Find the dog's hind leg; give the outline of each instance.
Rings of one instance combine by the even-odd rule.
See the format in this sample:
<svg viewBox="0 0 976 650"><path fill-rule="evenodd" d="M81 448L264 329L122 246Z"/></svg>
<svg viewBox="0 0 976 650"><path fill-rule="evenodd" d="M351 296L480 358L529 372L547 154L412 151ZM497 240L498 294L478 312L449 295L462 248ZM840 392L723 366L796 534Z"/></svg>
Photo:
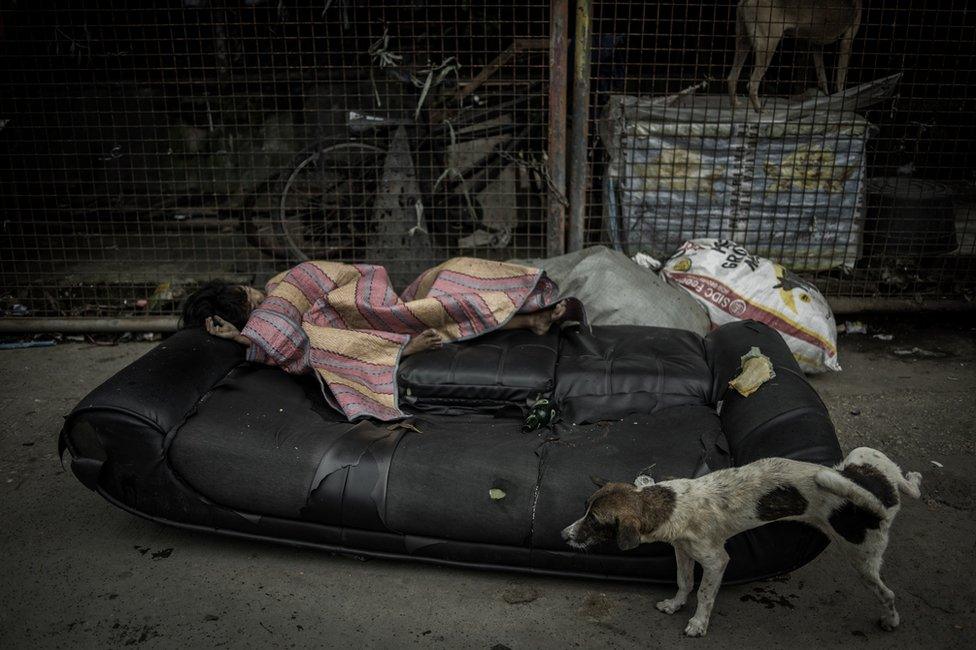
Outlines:
<svg viewBox="0 0 976 650"><path fill-rule="evenodd" d="M765 31L754 29L752 35L754 50L754 62L748 85L750 103L757 112L761 111L761 104L759 100L759 91L760 83L769 66L783 34L783 27L775 23L763 26Z"/></svg>
<svg viewBox="0 0 976 650"><path fill-rule="evenodd" d="M844 90L853 41L858 26L854 26L852 29L848 30L840 40L836 72L836 81L837 91L839 92Z"/></svg>
<svg viewBox="0 0 976 650"><path fill-rule="evenodd" d="M829 89L824 62L823 49L814 49L811 54L814 64L818 81L818 86L825 95L829 95Z"/></svg>
<svg viewBox="0 0 976 650"><path fill-rule="evenodd" d="M736 94L737 86L740 75L751 48L751 42L741 16L737 16L736 21L736 49L732 65L727 79L728 91L732 107L737 107L739 103Z"/></svg>
<svg viewBox="0 0 976 650"><path fill-rule="evenodd" d="M899 482L899 489L904 493L914 498L920 498L921 495L920 488L922 476L919 472L911 471L906 473L904 477Z"/></svg>
<svg viewBox="0 0 976 650"><path fill-rule="evenodd" d="M895 595L884 583L881 578L880 573L884 551L887 545L887 531L879 531L868 535L864 543L857 545L845 544L849 558L866 586L872 591L884 608L884 613L878 622L881 628L888 631L892 630L899 625L900 618L895 606Z"/></svg>
<svg viewBox="0 0 976 650"><path fill-rule="evenodd" d="M721 585L723 574L730 558L720 543L714 547L703 547L690 548L693 559L703 566L703 575L697 594L697 608L695 614L689 621L684 631L687 636L700 637L706 634L716 595Z"/></svg>
<svg viewBox="0 0 976 650"><path fill-rule="evenodd" d="M660 601L655 605L658 610L667 614L673 614L684 606L694 584L694 559L678 545L674 545L677 568L677 579L678 591L673 598Z"/></svg>

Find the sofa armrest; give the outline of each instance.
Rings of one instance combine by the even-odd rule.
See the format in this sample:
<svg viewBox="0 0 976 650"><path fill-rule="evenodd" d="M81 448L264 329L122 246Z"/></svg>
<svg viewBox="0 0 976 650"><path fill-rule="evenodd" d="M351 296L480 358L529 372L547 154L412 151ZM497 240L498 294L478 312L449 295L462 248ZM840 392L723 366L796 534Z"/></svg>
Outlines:
<svg viewBox="0 0 976 650"><path fill-rule="evenodd" d="M705 341L706 352L713 379L712 402L722 404L720 415L734 463L741 465L766 457L781 457L822 464L834 464L842 458L840 447L826 407L817 393L807 381L780 334L766 325L753 321L742 321L721 326L707 335ZM772 362L776 375L749 397L744 397L727 385L741 371L741 359L753 346L758 347Z"/></svg>
<svg viewBox="0 0 976 650"><path fill-rule="evenodd" d="M98 413L131 419L164 435L183 420L185 416L216 383L244 361L244 349L238 344L211 336L201 329L180 331L167 339L89 393L68 415L60 437L59 452L71 444L67 437L73 425L77 422Z"/></svg>

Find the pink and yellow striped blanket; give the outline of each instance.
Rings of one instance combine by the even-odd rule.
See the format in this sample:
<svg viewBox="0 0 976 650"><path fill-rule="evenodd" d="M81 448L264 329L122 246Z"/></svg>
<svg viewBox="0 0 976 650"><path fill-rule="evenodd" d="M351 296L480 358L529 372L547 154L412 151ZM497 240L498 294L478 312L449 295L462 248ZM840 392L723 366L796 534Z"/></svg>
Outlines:
<svg viewBox="0 0 976 650"><path fill-rule="evenodd" d="M320 380L326 398L352 421L366 416L389 421L404 417L398 405L397 369L402 349L412 336L433 327L446 342L468 339L499 328L517 313L530 313L554 304L558 288L538 269L514 264L470 258L455 258L424 272L399 296L394 292L385 269L381 266L308 261L272 278L267 285L267 298L254 310L241 333L251 341L247 359L276 366L294 374L314 372Z"/></svg>

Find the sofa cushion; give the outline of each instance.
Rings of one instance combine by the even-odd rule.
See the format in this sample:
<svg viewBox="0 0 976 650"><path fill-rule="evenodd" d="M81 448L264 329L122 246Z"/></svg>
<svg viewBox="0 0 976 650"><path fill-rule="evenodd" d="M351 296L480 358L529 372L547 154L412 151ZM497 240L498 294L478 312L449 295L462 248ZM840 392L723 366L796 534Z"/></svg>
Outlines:
<svg viewBox="0 0 976 650"><path fill-rule="evenodd" d="M216 385L175 434L169 448L169 459L177 473L203 496L219 505L255 514L301 518L320 459L339 438L353 426L325 404L318 384L312 376L292 376L270 366L248 364L240 367Z"/></svg>
<svg viewBox="0 0 976 650"><path fill-rule="evenodd" d="M540 461L536 454L541 442L539 436L521 433L521 420L506 418L467 417L462 415L449 418L437 416L426 419L422 416L414 420L420 433L408 431L398 445L387 483L386 521L392 530L411 535L524 546L528 544L531 535L533 502Z"/></svg>
<svg viewBox="0 0 976 650"><path fill-rule="evenodd" d="M559 339L557 331L540 336L526 330L505 330L491 333L472 341L446 344L442 348L413 355L402 360L398 372L401 406L422 408L432 406L467 406L485 408L507 404L524 404L552 391Z"/></svg>
<svg viewBox="0 0 976 650"><path fill-rule="evenodd" d="M617 419L633 414L650 414L660 409L678 405L705 405L711 403L711 373L705 357L702 338L696 334L681 330L634 326L596 326L590 331L582 327L565 330L556 370L556 382L553 395L563 419L573 423L583 423Z"/></svg>

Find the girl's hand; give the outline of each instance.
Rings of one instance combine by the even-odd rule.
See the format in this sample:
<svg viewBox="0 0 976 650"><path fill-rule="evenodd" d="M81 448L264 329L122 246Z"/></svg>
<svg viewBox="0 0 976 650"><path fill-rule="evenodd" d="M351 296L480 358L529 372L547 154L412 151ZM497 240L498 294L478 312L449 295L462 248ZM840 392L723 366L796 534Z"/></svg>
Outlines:
<svg viewBox="0 0 976 650"><path fill-rule="evenodd" d="M250 340L241 335L237 327L218 316L215 315L205 320L205 327L207 332L212 335L221 338L235 341L243 345L250 346Z"/></svg>

